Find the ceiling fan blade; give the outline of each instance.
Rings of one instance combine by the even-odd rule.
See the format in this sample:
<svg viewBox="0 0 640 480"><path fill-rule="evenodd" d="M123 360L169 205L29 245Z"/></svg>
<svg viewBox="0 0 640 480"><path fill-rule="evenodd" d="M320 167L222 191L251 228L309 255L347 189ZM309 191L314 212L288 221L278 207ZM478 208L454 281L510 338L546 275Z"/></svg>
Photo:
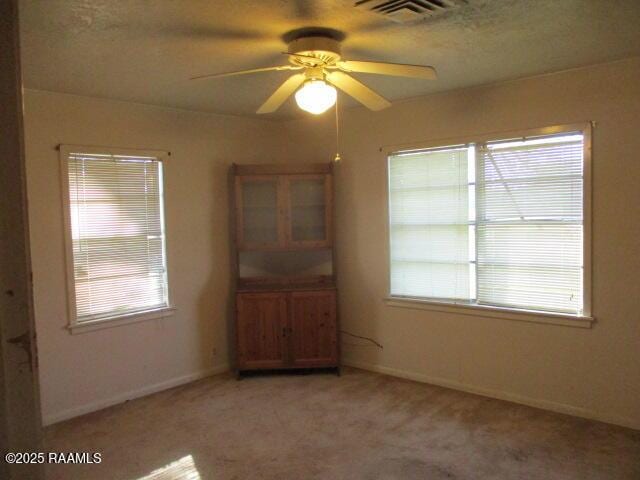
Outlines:
<svg viewBox="0 0 640 480"><path fill-rule="evenodd" d="M270 113L276 111L297 88L307 79L303 73L299 73L292 76L287 79L267 100L257 111L258 114Z"/></svg>
<svg viewBox="0 0 640 480"><path fill-rule="evenodd" d="M436 70L430 66L426 66L402 64L380 62L358 61L341 61L337 64L340 69L350 72L366 73L405 77L425 79L432 80L437 78Z"/></svg>
<svg viewBox="0 0 640 480"><path fill-rule="evenodd" d="M326 74L326 80L357 100L371 110L377 111L388 107L392 104L381 96L363 84L352 77L340 71L335 71Z"/></svg>
<svg viewBox="0 0 640 480"><path fill-rule="evenodd" d="M291 65L283 65L285 66L266 67L240 71L228 72L212 74L208 74L194 77L190 78L190 80L194 80L208 78L217 78L240 75L256 73L272 71L295 70L303 68Z"/></svg>

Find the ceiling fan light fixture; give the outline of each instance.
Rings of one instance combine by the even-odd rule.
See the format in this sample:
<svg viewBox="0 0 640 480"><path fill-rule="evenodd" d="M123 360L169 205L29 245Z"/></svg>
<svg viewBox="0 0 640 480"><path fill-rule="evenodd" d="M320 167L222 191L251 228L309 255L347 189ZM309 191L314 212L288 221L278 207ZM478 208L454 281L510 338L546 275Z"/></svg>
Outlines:
<svg viewBox="0 0 640 480"><path fill-rule="evenodd" d="M323 80L319 79L312 79L305 82L299 90L295 94L295 99L298 106L303 110L316 115L324 113L336 103L337 95L336 89Z"/></svg>

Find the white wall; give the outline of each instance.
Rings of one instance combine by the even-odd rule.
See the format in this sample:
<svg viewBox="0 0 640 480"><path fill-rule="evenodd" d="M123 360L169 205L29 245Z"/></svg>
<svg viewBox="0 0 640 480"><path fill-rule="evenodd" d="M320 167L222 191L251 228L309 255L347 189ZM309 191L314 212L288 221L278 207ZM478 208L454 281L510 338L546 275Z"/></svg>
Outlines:
<svg viewBox="0 0 640 480"><path fill-rule="evenodd" d="M262 120L214 115L37 91L27 90L25 97L26 152L36 320L39 355L42 409L45 422L50 423L226 368L227 363L227 311L229 304L229 264L227 174L231 162L257 163L273 161L281 143L278 135L280 125ZM55 148L59 143L170 150L165 169L165 190L170 293L177 310L175 316L71 336L67 328L62 209L58 155Z"/></svg>
<svg viewBox="0 0 640 480"><path fill-rule="evenodd" d="M345 330L376 338L385 348L343 346L344 362L384 372L640 428L640 57L629 60L495 85L448 92L402 102L378 113L359 108L345 110L342 123L342 162L336 169L338 266L341 317ZM596 121L593 144L593 313L598 320L592 330L393 307L383 304L387 286L385 218L385 159L378 149L382 146L590 121ZM291 160L329 161L335 152L333 115L288 123L287 150Z"/></svg>

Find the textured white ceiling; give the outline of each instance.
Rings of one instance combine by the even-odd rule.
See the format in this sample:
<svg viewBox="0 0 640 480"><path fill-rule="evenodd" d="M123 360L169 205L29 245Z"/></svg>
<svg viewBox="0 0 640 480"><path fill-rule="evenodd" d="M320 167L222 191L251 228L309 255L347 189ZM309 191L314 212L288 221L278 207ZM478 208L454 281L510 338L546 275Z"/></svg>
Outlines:
<svg viewBox="0 0 640 480"><path fill-rule="evenodd" d="M20 5L24 79L25 87L220 113L251 115L287 76L287 71L211 80L188 81L189 77L200 74L285 64L283 34L296 28L318 26L342 30L346 35L343 47L343 58L434 65L440 74L437 82L366 75L357 77L392 101L439 91L499 81L640 55L640 0L466 0L466 4L445 15L412 25L400 25L354 6L354 0L21 0ZM289 102L270 119L302 114Z"/></svg>

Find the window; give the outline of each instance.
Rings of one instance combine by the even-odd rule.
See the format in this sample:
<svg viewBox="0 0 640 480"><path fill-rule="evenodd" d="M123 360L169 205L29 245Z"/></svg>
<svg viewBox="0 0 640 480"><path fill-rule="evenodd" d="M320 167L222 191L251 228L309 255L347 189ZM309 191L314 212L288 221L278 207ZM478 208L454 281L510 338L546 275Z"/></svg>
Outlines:
<svg viewBox="0 0 640 480"><path fill-rule="evenodd" d="M63 146L61 152L66 198L68 280L71 327L100 321L133 317L169 309L169 301L166 262L163 202L163 163L160 155L101 151L97 153L92 149Z"/></svg>
<svg viewBox="0 0 640 480"><path fill-rule="evenodd" d="M584 130L564 130L550 135L532 135L516 138L489 138L459 145L391 153L388 159L389 177L390 291L391 297L405 297L460 304L527 310L581 316L589 315L585 295L584 167L585 135Z"/></svg>
<svg viewBox="0 0 640 480"><path fill-rule="evenodd" d="M391 295L458 300L469 300L473 265L469 257L471 219L469 204L472 187L469 183L469 148L461 146L420 152L394 155L389 160L391 274Z"/></svg>

